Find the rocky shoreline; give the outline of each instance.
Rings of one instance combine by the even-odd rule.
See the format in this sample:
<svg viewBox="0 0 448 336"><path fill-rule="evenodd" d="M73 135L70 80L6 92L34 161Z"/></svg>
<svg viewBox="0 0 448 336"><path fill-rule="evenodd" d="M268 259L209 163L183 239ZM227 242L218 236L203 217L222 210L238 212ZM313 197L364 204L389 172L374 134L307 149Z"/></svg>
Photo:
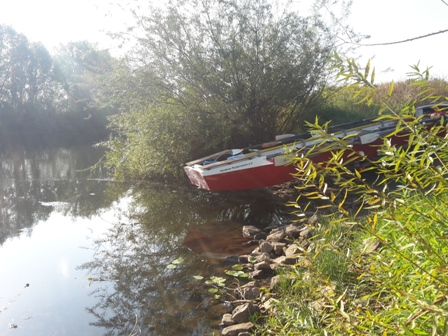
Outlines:
<svg viewBox="0 0 448 336"><path fill-rule="evenodd" d="M249 276L253 280L233 289L232 296L234 300L230 301L230 308L228 313L223 314L220 325L222 336L248 336L253 335L254 324L248 320L255 314L262 316L268 314L275 299L275 288L280 280L276 272L279 268L297 264L301 262L309 262L302 257L310 245L309 239L313 234L313 230L319 219L317 215L313 215L302 222L286 224L266 231L253 226L244 226L242 230L243 237L251 239L250 243L256 246L250 254L240 255L236 261ZM268 287L268 291L263 289Z"/></svg>

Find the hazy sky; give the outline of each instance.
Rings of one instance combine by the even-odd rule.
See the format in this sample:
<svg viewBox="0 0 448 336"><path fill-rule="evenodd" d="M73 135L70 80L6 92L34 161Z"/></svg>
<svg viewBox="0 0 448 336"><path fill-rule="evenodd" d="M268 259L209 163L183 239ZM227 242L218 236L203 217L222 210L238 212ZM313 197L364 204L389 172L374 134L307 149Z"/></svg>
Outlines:
<svg viewBox="0 0 448 336"><path fill-rule="evenodd" d="M400 41L448 29L448 6L441 0L353 0L352 14L350 21L359 33L372 36L363 43L368 44ZM406 79L406 75L410 70L409 65L413 65L420 61L421 68L432 67L430 73L448 79L448 32L421 39L396 45L363 47L359 49L358 53L364 56L364 59L373 58L372 64L380 71L392 68L393 72L380 76L386 80Z"/></svg>
<svg viewBox="0 0 448 336"><path fill-rule="evenodd" d="M101 42L101 46L107 46L110 42L104 32L121 28L124 19L116 14L112 15L108 12L109 0L0 0L0 24L9 24L17 31L24 34L32 41L41 41L50 51L60 43L65 43L69 41L88 40L92 42ZM357 32L372 36L363 43L380 43L398 41L448 29L448 6L441 0L353 0L352 13L349 21ZM448 32L416 41L389 46L361 47L358 53L363 56L362 63L366 62L368 58L372 58L372 64L377 70L377 78L382 81L404 79L410 70L409 65L416 64L419 60L422 67L433 66L431 74L448 77L447 61L448 57ZM309 0L295 0L300 4ZM394 71L384 73L389 68Z"/></svg>

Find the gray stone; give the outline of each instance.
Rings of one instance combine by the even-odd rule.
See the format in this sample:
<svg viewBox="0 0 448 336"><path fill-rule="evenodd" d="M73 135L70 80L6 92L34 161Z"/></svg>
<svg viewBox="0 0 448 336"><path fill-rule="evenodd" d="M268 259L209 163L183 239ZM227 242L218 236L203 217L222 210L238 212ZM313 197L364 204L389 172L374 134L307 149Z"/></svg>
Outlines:
<svg viewBox="0 0 448 336"><path fill-rule="evenodd" d="M271 310L269 309L273 308L274 304L279 302L279 301L273 298L270 298L262 304L262 308L266 311Z"/></svg>
<svg viewBox="0 0 448 336"><path fill-rule="evenodd" d="M249 300L254 300L259 298L260 294L260 288L256 287L245 287L247 286L240 288L239 291L240 294L242 299Z"/></svg>
<svg viewBox="0 0 448 336"><path fill-rule="evenodd" d="M255 270L255 271L251 273L251 278L256 279L263 279L267 277L269 275L263 270Z"/></svg>
<svg viewBox="0 0 448 336"><path fill-rule="evenodd" d="M301 251L300 247L296 244L290 244L285 250L285 256L288 257L296 254L301 252Z"/></svg>
<svg viewBox="0 0 448 336"><path fill-rule="evenodd" d="M275 289L278 285L280 281L280 276L276 275L277 276L272 277L270 283L270 288L271 290Z"/></svg>
<svg viewBox="0 0 448 336"><path fill-rule="evenodd" d="M237 336L241 333L248 332L254 328L254 324L250 322L245 322L247 323L242 323L226 327L223 329L221 335L224 336Z"/></svg>
<svg viewBox="0 0 448 336"><path fill-rule="evenodd" d="M294 239L299 238L301 235L302 228L295 225L289 225L285 228L285 232L288 237Z"/></svg>
<svg viewBox="0 0 448 336"><path fill-rule="evenodd" d="M278 263L276 264L287 265L293 265L297 263L298 259L297 255L292 255L294 256L287 256L289 257L283 256L281 256L273 260L273 262Z"/></svg>
<svg viewBox="0 0 448 336"><path fill-rule="evenodd" d="M277 275L271 278L270 283L270 289L273 290L280 284L280 281L288 283L291 285L292 285L292 283L296 281L296 277L294 275L290 274L286 274L281 276Z"/></svg>
<svg viewBox="0 0 448 336"><path fill-rule="evenodd" d="M270 265L271 268L274 272L274 274L277 269L281 269L282 265L278 264L274 262L273 261Z"/></svg>
<svg viewBox="0 0 448 336"><path fill-rule="evenodd" d="M251 256L257 256L261 254L259 247L257 247L251 252Z"/></svg>
<svg viewBox="0 0 448 336"><path fill-rule="evenodd" d="M264 232L259 232L261 233L256 233L258 234L254 235L253 239L257 241L264 240L267 238L267 234Z"/></svg>
<svg viewBox="0 0 448 336"><path fill-rule="evenodd" d="M272 259L272 263L276 264L283 265L283 263L286 258L285 256L280 256L274 259Z"/></svg>
<svg viewBox="0 0 448 336"><path fill-rule="evenodd" d="M249 257L251 256L247 255L240 255L239 258L239 263L241 264L245 264L249 262Z"/></svg>
<svg viewBox="0 0 448 336"><path fill-rule="evenodd" d="M300 233L300 237L305 239L310 238L313 234L313 230L309 227L305 227Z"/></svg>
<svg viewBox="0 0 448 336"><path fill-rule="evenodd" d="M260 241L259 248L262 253L264 252L269 253L273 250L273 248L272 244L266 241Z"/></svg>
<svg viewBox="0 0 448 336"><path fill-rule="evenodd" d="M228 313L227 313L223 315L222 318L220 325L225 327L230 325L234 325L235 323L236 322L232 319L232 315Z"/></svg>
<svg viewBox="0 0 448 336"><path fill-rule="evenodd" d="M308 220L309 225L313 226L317 224L319 220L319 216L317 214L313 214Z"/></svg>
<svg viewBox="0 0 448 336"><path fill-rule="evenodd" d="M274 254L278 255L282 255L283 253L283 249L286 245L285 243L279 242L274 242L270 243L272 244Z"/></svg>
<svg viewBox="0 0 448 336"><path fill-rule="evenodd" d="M233 310L232 315L232 319L237 323L243 323L249 321L249 317L254 314L259 312L259 307L250 302L242 305L238 306Z"/></svg>
<svg viewBox="0 0 448 336"><path fill-rule="evenodd" d="M310 245L310 243L308 239L303 239L299 241L298 240L298 244L302 249L302 251L306 251Z"/></svg>
<svg viewBox="0 0 448 336"><path fill-rule="evenodd" d="M270 268L270 263L266 261L261 261L261 262L254 264L254 269L255 271L259 270L266 271L272 271L271 266Z"/></svg>
<svg viewBox="0 0 448 336"><path fill-rule="evenodd" d="M259 262L264 262L262 261L270 262L271 259L269 253L264 252L264 253L259 254L261 255L256 256L256 261Z"/></svg>
<svg viewBox="0 0 448 336"><path fill-rule="evenodd" d="M244 264L242 265L244 269L249 271L253 271L254 267L253 263L246 263L248 264Z"/></svg>
<svg viewBox="0 0 448 336"><path fill-rule="evenodd" d="M279 242L283 241L286 236L286 234L283 229L274 229L276 230L272 230L271 233L267 236L266 240L270 242Z"/></svg>
<svg viewBox="0 0 448 336"><path fill-rule="evenodd" d="M257 234L261 232L261 229L260 229L256 227L251 225L246 225L248 226L243 226L242 231L243 237L248 238L252 238Z"/></svg>
<svg viewBox="0 0 448 336"><path fill-rule="evenodd" d="M298 263L300 259L300 256L296 254L296 255L287 256L285 260L284 259L284 264L289 265L294 265Z"/></svg>

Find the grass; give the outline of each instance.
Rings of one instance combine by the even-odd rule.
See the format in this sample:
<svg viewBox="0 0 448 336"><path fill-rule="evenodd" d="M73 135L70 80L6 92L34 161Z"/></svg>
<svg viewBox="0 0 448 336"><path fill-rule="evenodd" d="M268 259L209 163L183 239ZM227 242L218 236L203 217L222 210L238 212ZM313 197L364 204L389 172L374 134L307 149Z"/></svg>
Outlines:
<svg viewBox="0 0 448 336"><path fill-rule="evenodd" d="M445 194L431 199L419 192L408 196L408 204L383 214L375 223L366 219L355 225L346 225L335 217L328 218L326 223L318 230L307 253L302 256L311 262L289 268L283 269L280 283L275 290L279 300L272 312L258 328L257 332L261 335L421 335L447 335L448 307L447 287L448 283L448 234L445 218L448 214ZM380 246L375 250L370 250L370 246ZM422 215L416 217L415 208ZM371 244L379 240L381 245Z"/></svg>

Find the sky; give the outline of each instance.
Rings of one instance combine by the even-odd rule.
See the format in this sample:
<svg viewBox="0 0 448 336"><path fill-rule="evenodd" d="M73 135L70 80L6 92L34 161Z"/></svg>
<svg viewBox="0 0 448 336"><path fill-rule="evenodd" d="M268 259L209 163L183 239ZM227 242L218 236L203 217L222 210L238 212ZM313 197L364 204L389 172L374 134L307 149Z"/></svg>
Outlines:
<svg viewBox="0 0 448 336"><path fill-rule="evenodd" d="M72 41L88 40L106 48L114 44L107 36L105 32L119 29L125 25L125 19L117 11L110 13L110 0L0 0L0 24L11 25L14 29L34 42L40 41L51 51L59 45ZM353 0L352 13L347 20L356 32L371 37L361 43L367 44L396 42L448 29L448 0ZM375 67L377 82L406 79L411 70L410 66L419 63L422 70L431 67L430 74L448 79L448 33L445 33L410 42L386 46L363 46L358 49L357 54L361 56L359 61L362 66L371 58L371 65ZM299 6L309 0L296 0Z"/></svg>

